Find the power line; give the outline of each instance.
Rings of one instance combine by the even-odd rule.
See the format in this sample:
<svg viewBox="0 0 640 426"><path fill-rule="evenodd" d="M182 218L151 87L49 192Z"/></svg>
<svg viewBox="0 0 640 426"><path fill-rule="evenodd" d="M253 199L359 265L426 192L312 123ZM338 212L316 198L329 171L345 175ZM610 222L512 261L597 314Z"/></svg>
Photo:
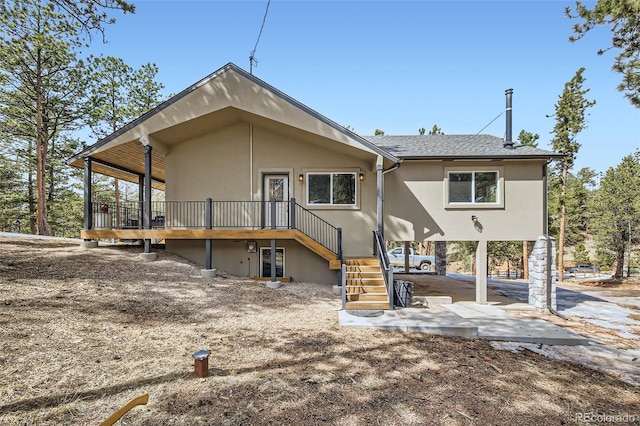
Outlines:
<svg viewBox="0 0 640 426"><path fill-rule="evenodd" d="M475 134L477 135L479 134L488 127L503 114L504 114L504 111L503 111L499 114L484 127L479 131Z"/></svg>
<svg viewBox="0 0 640 426"><path fill-rule="evenodd" d="M260 28L259 34L253 50L250 53L249 59L250 61L250 74L252 74L252 70L254 63L257 66L258 61L255 58L255 53L257 49L261 36L267 17L271 0L268 0L266 8L261 27Z"/></svg>

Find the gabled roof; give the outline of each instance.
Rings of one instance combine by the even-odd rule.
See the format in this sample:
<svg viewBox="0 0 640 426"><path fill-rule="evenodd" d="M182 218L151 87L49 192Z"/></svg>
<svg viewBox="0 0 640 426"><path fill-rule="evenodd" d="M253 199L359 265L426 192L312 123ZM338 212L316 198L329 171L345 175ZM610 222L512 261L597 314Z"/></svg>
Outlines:
<svg viewBox="0 0 640 426"><path fill-rule="evenodd" d="M365 138L377 146L402 159L435 159L439 160L448 159L546 159L559 158L564 155L550 151L523 145L514 145L512 149L504 147L504 139L490 135L422 135L394 136L381 135L377 136L366 136Z"/></svg>
<svg viewBox="0 0 640 426"><path fill-rule="evenodd" d="M295 110L305 113L329 128L341 135L342 143L346 142L362 149L382 156L392 162L399 162L398 158L317 112L249 73L232 63L229 63L121 128L117 131L94 144L79 152L69 159L67 163L80 167L82 158L115 146L132 141L146 134L150 134L184 122L198 118L195 114L190 115L183 111L184 117L178 118L175 112L176 104L181 103L185 104L183 108L195 105L200 109L198 114L213 112L221 105L211 106L211 111L206 110L211 102L201 100L205 97L216 97L216 91L221 85L230 84L237 89L239 79L235 77L226 80L222 77L227 75L230 71L255 84L277 98L293 106ZM223 90L222 97L222 107L229 106L238 108L243 99L241 94L230 95L227 90ZM281 111L274 111L275 119L288 119L289 115ZM195 93L200 90L202 94L194 99Z"/></svg>

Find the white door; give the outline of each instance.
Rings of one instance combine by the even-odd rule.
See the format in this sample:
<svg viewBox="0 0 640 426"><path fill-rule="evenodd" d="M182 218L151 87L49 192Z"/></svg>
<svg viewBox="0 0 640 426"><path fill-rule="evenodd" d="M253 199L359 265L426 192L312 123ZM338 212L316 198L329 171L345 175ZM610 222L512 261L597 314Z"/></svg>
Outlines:
<svg viewBox="0 0 640 426"><path fill-rule="evenodd" d="M275 213L275 225L280 228L284 227L288 227L289 207L289 176L286 174L274 174L272 175L265 175L264 183L265 221L265 227L270 228L272 223L272 212L270 202L273 198L276 202Z"/></svg>

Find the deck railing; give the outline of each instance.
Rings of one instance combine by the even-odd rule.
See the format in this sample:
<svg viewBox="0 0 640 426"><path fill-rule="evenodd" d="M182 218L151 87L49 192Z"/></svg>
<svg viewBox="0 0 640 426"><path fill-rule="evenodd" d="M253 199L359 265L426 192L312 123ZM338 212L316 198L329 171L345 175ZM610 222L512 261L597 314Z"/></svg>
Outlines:
<svg viewBox="0 0 640 426"><path fill-rule="evenodd" d="M337 228L318 216L298 204L295 204L295 212L294 216L295 220L294 227L302 232L314 240L338 255L338 259L342 260L341 233L341 228Z"/></svg>
<svg viewBox="0 0 640 426"><path fill-rule="evenodd" d="M339 260L343 260L341 230L300 205L293 199L286 201L220 201L208 199L203 201L153 201L151 205L150 228L157 229L296 229L334 253ZM143 203L130 201L116 202L97 201L92 203L92 229L145 229ZM207 206L210 202L210 223L207 223Z"/></svg>

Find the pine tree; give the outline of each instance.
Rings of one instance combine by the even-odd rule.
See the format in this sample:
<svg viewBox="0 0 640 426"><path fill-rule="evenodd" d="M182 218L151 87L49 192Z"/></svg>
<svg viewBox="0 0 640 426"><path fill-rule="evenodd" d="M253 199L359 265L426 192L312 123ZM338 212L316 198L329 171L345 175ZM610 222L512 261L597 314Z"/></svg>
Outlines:
<svg viewBox="0 0 640 426"><path fill-rule="evenodd" d="M568 37L570 42L575 42L583 37L590 31L599 26L609 26L612 34L612 45L597 52L599 56L612 49L618 50L619 54L615 58L612 69L622 75L622 81L618 86L618 90L622 92L634 106L640 108L640 30L640 0L598 0L592 10L584 5L582 1L577 1L575 12L568 6L565 10L565 16L574 19L582 19L583 21L573 26L575 36Z"/></svg>
<svg viewBox="0 0 640 426"><path fill-rule="evenodd" d="M73 129L82 112L78 100L83 90L81 70L84 64L76 58L76 53L82 42L78 35L78 26L68 20L66 16L57 12L52 4L43 4L37 1L27 0L0 4L0 72L3 76L3 84L0 90L0 116L4 120L5 131L16 139L33 141L35 151L36 201L36 217L37 233L50 236L51 230L48 221L47 174L51 140L62 132Z"/></svg>
<svg viewBox="0 0 640 426"><path fill-rule="evenodd" d="M577 140L577 136L586 126L587 109L594 105L595 101L586 100L585 96L590 90L582 88L586 78L582 76L585 69L581 67L572 79L566 83L563 92L555 106L554 116L556 120L553 132L552 147L555 151L565 155L562 160L556 175L559 180L559 186L560 190L559 199L560 210L559 214L558 261L558 268L563 271L564 263L565 232L567 208L567 192L569 172L572 168L577 154L581 145ZM562 282L562 273L559 278Z"/></svg>
<svg viewBox="0 0 640 426"><path fill-rule="evenodd" d="M617 278L622 276L625 255L630 249L631 245L640 241L639 228L640 230L640 151L630 155L626 156L618 166L608 169L601 180L600 185L589 205L593 218L591 226L595 234L599 249L612 253L615 260L615 268L613 276Z"/></svg>

